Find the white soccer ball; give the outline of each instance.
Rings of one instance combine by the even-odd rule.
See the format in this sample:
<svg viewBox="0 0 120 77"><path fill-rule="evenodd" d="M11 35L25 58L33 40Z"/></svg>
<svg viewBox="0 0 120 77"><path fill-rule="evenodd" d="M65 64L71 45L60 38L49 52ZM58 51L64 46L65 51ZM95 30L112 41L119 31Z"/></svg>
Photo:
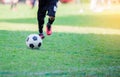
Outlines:
<svg viewBox="0 0 120 77"><path fill-rule="evenodd" d="M39 48L42 44L42 40L38 34L30 34L26 39L26 43L27 47L34 49L35 48Z"/></svg>

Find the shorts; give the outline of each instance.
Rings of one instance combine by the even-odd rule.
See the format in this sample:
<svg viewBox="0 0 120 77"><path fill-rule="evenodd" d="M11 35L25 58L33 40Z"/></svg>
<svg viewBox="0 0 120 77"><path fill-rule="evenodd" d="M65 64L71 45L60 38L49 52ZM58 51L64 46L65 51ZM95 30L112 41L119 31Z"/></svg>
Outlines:
<svg viewBox="0 0 120 77"><path fill-rule="evenodd" d="M47 13L48 16L52 16L55 17L55 15L57 8L57 4L58 0L39 0L39 7L38 5L39 10L37 11L41 11L38 13Z"/></svg>

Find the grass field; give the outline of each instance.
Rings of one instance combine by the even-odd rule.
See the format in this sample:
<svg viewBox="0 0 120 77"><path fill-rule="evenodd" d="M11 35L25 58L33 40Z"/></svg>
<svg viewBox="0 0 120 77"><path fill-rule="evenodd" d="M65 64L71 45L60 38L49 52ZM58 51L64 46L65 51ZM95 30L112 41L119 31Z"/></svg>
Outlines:
<svg viewBox="0 0 120 77"><path fill-rule="evenodd" d="M38 33L37 28L37 24L36 15L37 7L31 10L30 8L24 5L18 5L18 7L17 11L11 11L9 7L9 5L0 5L0 17L0 77L54 77L119 77L120 75L120 32L119 34L120 27L120 21L119 23L120 17L120 11L116 10L115 9L120 8L120 6L113 7L114 9L108 10L104 12L100 13L94 13L86 8L85 9L85 13L79 13L80 7L81 6L77 5L72 4L72 6L70 5L60 5L58 9L56 20L54 24L55 28L56 26L56 31L52 31L54 32L52 36L46 36L46 37L43 41L41 48L33 50L26 47L25 42L26 37L30 34L33 33ZM104 28L105 30L110 29L117 30L118 34L105 34L87 33L83 33L78 31L78 34L74 31L67 31L68 29L72 29L68 27L73 27L83 28L85 27L97 29L95 28ZM63 29L58 27L62 25ZM59 32L59 29L61 29L61 32Z"/></svg>

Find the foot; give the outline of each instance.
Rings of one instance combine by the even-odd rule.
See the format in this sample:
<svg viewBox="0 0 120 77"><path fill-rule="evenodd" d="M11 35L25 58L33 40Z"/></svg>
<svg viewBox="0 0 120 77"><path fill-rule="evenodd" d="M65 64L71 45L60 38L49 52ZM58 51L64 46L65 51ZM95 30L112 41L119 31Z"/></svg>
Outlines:
<svg viewBox="0 0 120 77"><path fill-rule="evenodd" d="M46 33L47 35L51 35L52 33L52 28L50 24L47 24L46 29Z"/></svg>
<svg viewBox="0 0 120 77"><path fill-rule="evenodd" d="M46 38L45 37L43 33L40 33L39 35L41 38L42 39Z"/></svg>

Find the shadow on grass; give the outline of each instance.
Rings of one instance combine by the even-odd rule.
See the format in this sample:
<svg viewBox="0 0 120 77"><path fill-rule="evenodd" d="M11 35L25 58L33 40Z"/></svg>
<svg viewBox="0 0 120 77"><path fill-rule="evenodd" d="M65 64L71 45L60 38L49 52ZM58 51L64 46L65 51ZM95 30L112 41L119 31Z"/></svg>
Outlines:
<svg viewBox="0 0 120 77"><path fill-rule="evenodd" d="M94 21L94 17L90 16L66 16L62 17L56 17L56 21L55 24L58 25L78 25L76 26L81 25L86 25L90 24L88 25L92 24L93 26ZM37 19L35 18L16 18L14 19L0 19L0 22L4 22L13 23L17 23L20 24L18 23L22 24L21 23L25 24L23 23L28 24L36 24L37 23ZM91 19L92 19L92 20L91 21ZM87 23L86 24L86 22L87 22Z"/></svg>
<svg viewBox="0 0 120 77"><path fill-rule="evenodd" d="M120 25L119 19L120 21L120 15L115 15L117 16L113 15L73 15L71 16L65 16L61 17L63 16L59 17L56 17L56 21L53 23L56 25L62 25L77 26L88 26L97 27L101 27L116 28L120 28L119 24ZM36 24L37 22L37 18L17 18L15 19L0 19L0 22L4 22L15 23L22 24L20 23L25 24ZM47 22L47 19L46 20Z"/></svg>
<svg viewBox="0 0 120 77"><path fill-rule="evenodd" d="M17 19L0 19L0 23L1 22L13 23L22 24L36 24L37 22L36 18L17 18L19 19L15 18Z"/></svg>

